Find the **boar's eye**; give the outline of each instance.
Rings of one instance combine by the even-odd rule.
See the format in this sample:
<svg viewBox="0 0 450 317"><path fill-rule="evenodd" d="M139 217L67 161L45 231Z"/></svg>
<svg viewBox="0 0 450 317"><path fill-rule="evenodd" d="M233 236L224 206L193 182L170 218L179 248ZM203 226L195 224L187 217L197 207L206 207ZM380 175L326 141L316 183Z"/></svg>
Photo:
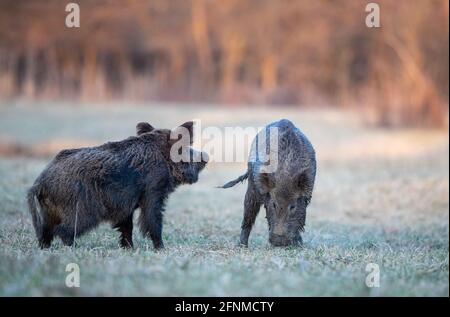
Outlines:
<svg viewBox="0 0 450 317"><path fill-rule="evenodd" d="M276 187L273 185L275 185L273 180L270 174L268 173L262 173L260 174L259 175L259 181L263 190L267 193L268 192L273 188Z"/></svg>
<svg viewBox="0 0 450 317"><path fill-rule="evenodd" d="M306 190L308 186L308 175L307 177L306 173L301 173L297 178L297 187L302 191Z"/></svg>

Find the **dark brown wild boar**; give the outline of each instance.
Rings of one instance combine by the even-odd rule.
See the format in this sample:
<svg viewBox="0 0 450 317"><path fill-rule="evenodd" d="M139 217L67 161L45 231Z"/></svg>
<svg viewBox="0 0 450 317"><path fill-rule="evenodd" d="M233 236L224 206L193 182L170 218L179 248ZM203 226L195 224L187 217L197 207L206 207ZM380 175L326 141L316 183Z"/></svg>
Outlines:
<svg viewBox="0 0 450 317"><path fill-rule="evenodd" d="M256 137L252 144L250 152L247 173L221 187L228 188L248 178L248 186L244 203L244 216L240 239L242 245L247 246L250 233L261 205L265 206L269 229L269 242L274 246L284 246L302 244L300 232L304 230L306 214L306 209L311 199L313 190L316 172L316 163L315 152L311 144L304 134L288 120L284 119L267 125Z"/></svg>
<svg viewBox="0 0 450 317"><path fill-rule="evenodd" d="M132 235L134 210L140 208L139 226L143 234L151 238L154 247L158 249L163 247L162 232L162 222L164 206L169 194L180 184L191 184L197 181L199 172L206 166L207 154L192 149L193 122L186 122L177 129L186 131L189 135L186 145L183 143L186 138L171 139L171 130L155 129L148 123L138 123L137 128L137 135L118 142L109 142L100 146L76 149L63 150L54 158L36 180L28 192L28 203L38 241L41 248L49 247L55 235L60 237L65 245L72 245L75 238L95 227L101 222L106 221L121 232L120 245L124 247L133 247ZM176 143L188 151L180 151L188 154L190 158L177 162L172 161L171 148Z"/></svg>

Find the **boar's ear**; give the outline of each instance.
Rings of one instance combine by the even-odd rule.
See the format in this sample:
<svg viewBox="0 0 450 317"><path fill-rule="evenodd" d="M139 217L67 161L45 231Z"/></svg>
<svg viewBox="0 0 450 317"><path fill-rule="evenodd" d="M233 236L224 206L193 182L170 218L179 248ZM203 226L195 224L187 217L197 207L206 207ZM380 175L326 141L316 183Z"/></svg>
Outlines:
<svg viewBox="0 0 450 317"><path fill-rule="evenodd" d="M145 122L141 122L136 125L136 132L137 136L141 135L141 134L153 131L154 129L149 123Z"/></svg>
<svg viewBox="0 0 450 317"><path fill-rule="evenodd" d="M269 173L260 173L258 176L257 181L259 182L260 192L263 194L265 194L275 187L274 180L272 179L272 175Z"/></svg>
<svg viewBox="0 0 450 317"><path fill-rule="evenodd" d="M191 146L193 143L193 133L194 123L193 121L189 121L184 123L178 128L186 128L189 133L190 141L189 139Z"/></svg>
<svg viewBox="0 0 450 317"><path fill-rule="evenodd" d="M302 192L304 192L308 190L310 182L309 179L308 175L304 172L305 173L301 173L297 178L297 182L298 190Z"/></svg>

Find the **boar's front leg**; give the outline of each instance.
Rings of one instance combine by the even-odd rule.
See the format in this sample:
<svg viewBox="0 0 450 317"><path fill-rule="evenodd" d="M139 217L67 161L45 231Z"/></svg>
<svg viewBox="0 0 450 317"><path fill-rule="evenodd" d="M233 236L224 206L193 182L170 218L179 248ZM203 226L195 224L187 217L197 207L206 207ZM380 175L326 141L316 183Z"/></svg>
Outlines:
<svg viewBox="0 0 450 317"><path fill-rule="evenodd" d="M133 248L132 234L133 226L133 214L132 214L126 218L121 222L115 225L114 228L117 228L121 234L120 241L120 246L123 248Z"/></svg>
<svg viewBox="0 0 450 317"><path fill-rule="evenodd" d="M244 203L244 217L242 222L240 240L240 244L247 247L248 245L248 241L250 233L255 222L256 217L259 212L261 204L258 198L258 194L257 194L253 184L251 181L249 181Z"/></svg>
<svg viewBox="0 0 450 317"><path fill-rule="evenodd" d="M155 249L160 249L164 248L162 237L162 224L164 207L167 194L163 193L158 193L153 192L145 194L145 195L140 204L141 211L140 218L140 228L143 235L151 238Z"/></svg>
<svg viewBox="0 0 450 317"><path fill-rule="evenodd" d="M289 216L288 222L290 226L294 226L295 237L294 238L294 242L302 246L303 242L303 241L300 233L304 231L305 222L306 218L306 209L308 205L311 198L309 197L300 197L297 201L295 208L295 213Z"/></svg>

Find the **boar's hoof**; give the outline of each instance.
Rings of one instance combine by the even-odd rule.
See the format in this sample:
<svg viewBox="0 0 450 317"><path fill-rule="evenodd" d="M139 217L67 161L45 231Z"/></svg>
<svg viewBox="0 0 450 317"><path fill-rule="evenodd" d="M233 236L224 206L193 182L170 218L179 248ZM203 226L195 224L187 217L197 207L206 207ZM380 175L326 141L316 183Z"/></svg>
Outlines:
<svg viewBox="0 0 450 317"><path fill-rule="evenodd" d="M245 242L240 241L238 244L238 247L243 248L248 248L248 241L247 243Z"/></svg>
<svg viewBox="0 0 450 317"><path fill-rule="evenodd" d="M160 242L154 243L154 249L158 251L159 251L164 249L164 245L162 241Z"/></svg>
<svg viewBox="0 0 450 317"><path fill-rule="evenodd" d="M270 244L275 247L283 247L295 245L298 245L298 243L297 243L291 239L285 236L280 235L272 234L269 239Z"/></svg>
<svg viewBox="0 0 450 317"><path fill-rule="evenodd" d="M128 240L122 240L120 243L120 247L124 249L133 249L133 244L132 240L130 243Z"/></svg>

